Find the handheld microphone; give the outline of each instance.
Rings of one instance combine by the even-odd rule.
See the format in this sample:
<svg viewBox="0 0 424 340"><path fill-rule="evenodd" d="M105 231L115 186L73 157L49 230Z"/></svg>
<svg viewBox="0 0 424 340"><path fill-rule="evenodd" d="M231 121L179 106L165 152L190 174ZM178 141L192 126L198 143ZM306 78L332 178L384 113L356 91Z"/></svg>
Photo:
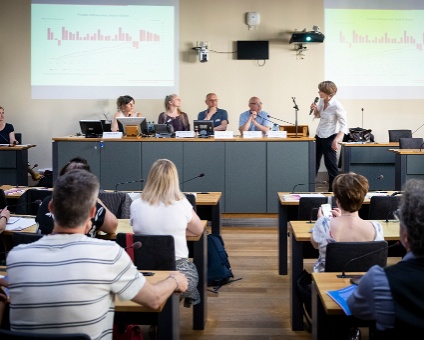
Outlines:
<svg viewBox="0 0 424 340"><path fill-rule="evenodd" d="M205 175L204 173L200 173L200 174L194 177L184 181L180 183L180 185L184 184L192 180L206 176Z"/></svg>
<svg viewBox="0 0 424 340"><path fill-rule="evenodd" d="M138 180L130 181L118 183L115 186L115 192L119 191L117 189L119 185L132 183L136 183L138 182L143 183L144 181L144 179L140 179Z"/></svg>
<svg viewBox="0 0 424 340"><path fill-rule="evenodd" d="M292 125L296 125L292 123L278 118L270 116L271 115L267 115L267 117L273 119L284 122L284 123Z"/></svg>
<svg viewBox="0 0 424 340"><path fill-rule="evenodd" d="M304 183L300 183L295 185L292 190L291 193L292 194L293 194L295 189L296 189L297 186L307 185L318 184L328 184L328 181L317 181L319 182Z"/></svg>
<svg viewBox="0 0 424 340"><path fill-rule="evenodd" d="M138 241L136 242L135 242L129 246L125 247L124 249L126 250L130 248L137 249L138 249L142 247L142 242Z"/></svg>
<svg viewBox="0 0 424 340"><path fill-rule="evenodd" d="M319 97L315 97L314 102L312 103L317 104L319 100ZM312 109L311 108L309 115L311 115L312 114L314 110Z"/></svg>
<svg viewBox="0 0 424 340"><path fill-rule="evenodd" d="M392 247L399 245L400 245L400 242L399 241L395 243L389 246L389 245L365 254L354 258L350 260L344 265L343 270L341 275L337 275L338 278L360 278L364 275L347 275L345 274L348 266L353 262L373 254L377 253L381 251L387 250Z"/></svg>

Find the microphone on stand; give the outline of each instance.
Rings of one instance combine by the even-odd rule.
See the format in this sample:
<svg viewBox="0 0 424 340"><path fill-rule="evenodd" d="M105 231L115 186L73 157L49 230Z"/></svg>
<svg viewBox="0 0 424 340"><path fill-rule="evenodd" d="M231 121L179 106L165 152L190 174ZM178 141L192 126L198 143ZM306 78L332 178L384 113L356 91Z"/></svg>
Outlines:
<svg viewBox="0 0 424 340"><path fill-rule="evenodd" d="M328 181L317 181L319 182L304 183L300 183L295 185L292 190L291 193L292 194L293 194L295 189L296 189L297 186L307 185L318 184L328 184Z"/></svg>
<svg viewBox="0 0 424 340"><path fill-rule="evenodd" d="M200 173L200 174L194 177L184 181L180 183L180 185L184 184L192 180L206 176L205 175L204 173Z"/></svg>
<svg viewBox="0 0 424 340"><path fill-rule="evenodd" d="M132 183L136 183L138 182L143 183L144 181L144 179L140 179L138 180L130 181L118 183L115 186L115 192L119 191L117 189L119 185Z"/></svg>
<svg viewBox="0 0 424 340"><path fill-rule="evenodd" d="M312 103L317 104L319 100L319 97L315 97L314 102ZM309 115L311 115L312 114L314 110L312 109L311 108Z"/></svg>
<svg viewBox="0 0 424 340"><path fill-rule="evenodd" d="M287 121L274 117L273 117L269 115L267 115L267 117L273 119L281 121L287 124L294 125L296 124L292 123L291 123Z"/></svg>
<svg viewBox="0 0 424 340"><path fill-rule="evenodd" d="M381 248L365 254L351 259L344 265L343 270L341 275L337 275L338 278L352 278L359 279L364 275L346 275L346 271L348 266L353 262L373 254L377 253L381 251L387 250L392 247L396 246L400 244L399 240L398 242L395 243L389 246L390 245L386 245L386 246Z"/></svg>
<svg viewBox="0 0 424 340"><path fill-rule="evenodd" d="M136 242L135 242L129 246L125 247L124 249L126 250L131 248L136 249L138 249L142 247L142 242L138 241Z"/></svg>

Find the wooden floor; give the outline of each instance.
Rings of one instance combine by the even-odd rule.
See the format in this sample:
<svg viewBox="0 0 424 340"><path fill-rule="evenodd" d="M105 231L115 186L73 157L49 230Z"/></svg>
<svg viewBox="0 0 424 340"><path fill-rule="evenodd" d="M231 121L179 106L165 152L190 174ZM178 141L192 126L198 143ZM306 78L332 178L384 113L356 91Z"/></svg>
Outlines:
<svg viewBox="0 0 424 340"><path fill-rule="evenodd" d="M279 339L311 339L310 333L305 332L293 332L290 328L290 316L289 307L290 299L289 276L279 276L277 268L277 260L278 232L275 218L275 226L268 227L264 226L223 227L222 234L235 277L243 279L220 288L218 297L208 297L208 318L206 329L202 331L192 331L192 310L181 306L182 319L181 324L181 339L223 340L254 339L274 340Z"/></svg>

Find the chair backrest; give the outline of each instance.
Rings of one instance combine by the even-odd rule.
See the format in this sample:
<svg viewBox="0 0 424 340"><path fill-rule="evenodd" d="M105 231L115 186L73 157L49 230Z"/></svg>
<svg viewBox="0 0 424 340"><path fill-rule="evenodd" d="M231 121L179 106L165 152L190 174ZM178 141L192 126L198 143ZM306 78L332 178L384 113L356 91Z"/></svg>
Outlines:
<svg viewBox="0 0 424 340"><path fill-rule="evenodd" d="M197 211L196 200L196 196L194 194L186 193L185 194L185 195L187 199L193 207L194 211L198 212Z"/></svg>
<svg viewBox="0 0 424 340"><path fill-rule="evenodd" d="M32 215L37 215L40 205L43 199L48 196L52 195L52 191L50 190L28 189L21 195L17 203L15 210L15 214Z"/></svg>
<svg viewBox="0 0 424 340"><path fill-rule="evenodd" d="M383 220L394 219L394 213L398 208L400 201L400 196L372 196L370 200L368 218L370 220Z"/></svg>
<svg viewBox="0 0 424 340"><path fill-rule="evenodd" d="M48 340L57 339L80 340L90 340L90 337L87 335L82 333L68 334L47 334L33 333L21 332L11 331L4 329L0 329L0 338L3 340Z"/></svg>
<svg viewBox="0 0 424 340"><path fill-rule="evenodd" d="M133 242L141 241L142 245L139 249L134 249L134 263L139 270L176 270L175 249L174 237L170 235L141 235L133 234ZM117 233L116 241L121 247L125 248L131 246L131 244L127 244L125 233Z"/></svg>
<svg viewBox="0 0 424 340"><path fill-rule="evenodd" d="M400 138L399 141L399 145L400 149L420 149L422 146L423 142L423 138Z"/></svg>
<svg viewBox="0 0 424 340"><path fill-rule="evenodd" d="M12 247L16 246L20 244L28 244L36 241L43 237L45 235L40 234L30 233L26 233L14 232L12 235Z"/></svg>
<svg viewBox="0 0 424 340"><path fill-rule="evenodd" d="M298 212L297 220L316 220L317 218L318 208L322 205L320 204L324 204L328 202L328 198L326 197L301 197L299 201Z"/></svg>
<svg viewBox="0 0 424 340"><path fill-rule="evenodd" d="M111 212L119 219L126 219L130 218L130 208L132 201L131 197L127 193L117 191L119 192L100 192L98 197Z"/></svg>
<svg viewBox="0 0 424 340"><path fill-rule="evenodd" d="M386 241L382 240L383 241L358 242L335 242L327 244L326 251L325 272L341 272L345 271L350 272L364 272L374 265L378 265L385 267L387 263L388 246ZM353 259L367 254L368 255L348 263Z"/></svg>
<svg viewBox="0 0 424 340"><path fill-rule="evenodd" d="M0 189L0 209L4 209L2 208L6 207L7 203L6 196L3 189Z"/></svg>
<svg viewBox="0 0 424 340"><path fill-rule="evenodd" d="M402 130L388 130L389 136L389 142L399 142L399 139L402 138L412 138L412 130L405 130L400 129Z"/></svg>

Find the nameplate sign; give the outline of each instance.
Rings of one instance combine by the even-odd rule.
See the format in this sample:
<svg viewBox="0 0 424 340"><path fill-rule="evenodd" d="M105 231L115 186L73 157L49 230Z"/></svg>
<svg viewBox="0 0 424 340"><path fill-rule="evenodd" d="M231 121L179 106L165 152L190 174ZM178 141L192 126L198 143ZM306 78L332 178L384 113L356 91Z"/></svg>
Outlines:
<svg viewBox="0 0 424 340"><path fill-rule="evenodd" d="M260 131L243 131L243 138L262 138L263 136L262 132Z"/></svg>
<svg viewBox="0 0 424 340"><path fill-rule="evenodd" d="M233 131L215 131L214 134L214 138L217 139L231 139L235 136L234 135Z"/></svg>
<svg viewBox="0 0 424 340"><path fill-rule="evenodd" d="M121 132L103 132L103 138L121 138L123 137L123 133Z"/></svg>
<svg viewBox="0 0 424 340"><path fill-rule="evenodd" d="M287 131L268 131L267 135L269 139L270 138L287 138Z"/></svg>
<svg viewBox="0 0 424 340"><path fill-rule="evenodd" d="M195 132L193 131L176 131L175 133L175 137L178 138L194 138L195 136Z"/></svg>

